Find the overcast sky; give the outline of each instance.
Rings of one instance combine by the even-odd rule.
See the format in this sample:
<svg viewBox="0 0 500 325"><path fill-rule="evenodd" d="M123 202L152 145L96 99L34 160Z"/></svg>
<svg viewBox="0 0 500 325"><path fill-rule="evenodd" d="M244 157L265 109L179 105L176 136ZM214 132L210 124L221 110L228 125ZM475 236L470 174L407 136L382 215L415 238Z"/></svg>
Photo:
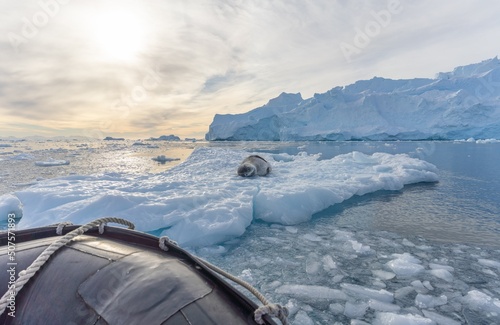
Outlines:
<svg viewBox="0 0 500 325"><path fill-rule="evenodd" d="M0 8L0 137L36 135L53 136L62 135L102 137L107 136L122 136L135 139L166 134L202 138L216 113L241 113L262 105L282 92L302 93L303 98L374 76L394 78L434 77L437 72L452 70L456 66L479 62L497 56L500 51L500 1L431 1L271 0L162 0L122 1L100 0L29 0L17 1L1 0Z"/></svg>

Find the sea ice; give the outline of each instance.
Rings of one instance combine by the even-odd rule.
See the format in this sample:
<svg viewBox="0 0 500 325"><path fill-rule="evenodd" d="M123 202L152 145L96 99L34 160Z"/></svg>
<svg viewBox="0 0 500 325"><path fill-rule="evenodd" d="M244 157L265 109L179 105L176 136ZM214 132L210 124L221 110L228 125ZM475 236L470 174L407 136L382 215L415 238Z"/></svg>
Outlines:
<svg viewBox="0 0 500 325"><path fill-rule="evenodd" d="M273 172L266 177L244 179L237 176L236 169L242 158L248 155L246 151L204 147L197 149L182 163L164 173L138 176L121 173L114 173L85 176L71 176L40 182L34 186L15 193L24 206L24 216L18 225L18 229L56 223L63 220L82 224L99 217L111 215L128 219L136 224L137 229L143 231L154 231L168 236L185 247L207 246L220 243L242 235L254 219L286 225L293 225L309 220L313 214L353 196L380 190L399 190L406 184L437 181L436 168L432 164L401 154L376 153L368 155L357 152L340 155L330 159L319 160L320 156L302 153L295 156L280 154L289 158L282 161L274 161L266 155L273 165ZM359 254L369 252L368 245L354 243L353 248ZM302 237L311 242L321 241L322 237L313 233L307 233ZM387 166L380 173L375 167Z"/></svg>
<svg viewBox="0 0 500 325"><path fill-rule="evenodd" d="M67 160L62 160L50 159L46 161L35 161L35 165L38 166L43 167L60 166L64 165L68 165L71 163Z"/></svg>
<svg viewBox="0 0 500 325"><path fill-rule="evenodd" d="M446 304L448 301L447 296L443 295L437 297L429 295L418 293L415 299L415 304L420 308L432 308Z"/></svg>
<svg viewBox="0 0 500 325"><path fill-rule="evenodd" d="M21 153L14 156L10 157L11 160L33 160L34 158L34 156L30 154L26 153Z"/></svg>
<svg viewBox="0 0 500 325"><path fill-rule="evenodd" d="M407 315L385 312L378 312L372 325L436 325L436 322L431 319L423 317L419 315L413 314L405 314Z"/></svg>
<svg viewBox="0 0 500 325"><path fill-rule="evenodd" d="M343 300L347 300L348 299L346 295L343 291L323 286L307 285L284 285L276 289L276 293L286 294L298 297L313 299Z"/></svg>
<svg viewBox="0 0 500 325"><path fill-rule="evenodd" d="M306 312L301 310L302 311L297 312L297 313L294 319L294 324L309 325L314 325L314 321L310 318Z"/></svg>
<svg viewBox="0 0 500 325"><path fill-rule="evenodd" d="M382 280L389 280L395 277L395 273L382 270L372 270L372 274L377 277L381 279Z"/></svg>
<svg viewBox="0 0 500 325"><path fill-rule="evenodd" d="M430 270L429 273L438 278L439 278L448 282L452 282L453 280L453 276L448 270L444 269L432 269L434 270Z"/></svg>
<svg viewBox="0 0 500 325"><path fill-rule="evenodd" d="M438 314L438 313L423 309L422 311L425 317L426 317L433 320L434 321L439 325L461 325L461 322L455 320L445 316Z"/></svg>
<svg viewBox="0 0 500 325"><path fill-rule="evenodd" d="M344 308L344 315L349 318L361 318L365 313L368 307L368 303L364 302L353 302L347 301Z"/></svg>
<svg viewBox="0 0 500 325"><path fill-rule="evenodd" d="M10 218L20 219L23 215L23 209L21 201L15 196L11 194L0 195L0 222L6 222Z"/></svg>
<svg viewBox="0 0 500 325"><path fill-rule="evenodd" d="M414 276L424 270L424 267L420 264L421 262L416 258L407 253L403 254L393 254L393 256L397 258L388 262L387 261L387 266L399 277L407 277Z"/></svg>
<svg viewBox="0 0 500 325"><path fill-rule="evenodd" d="M494 260L484 259L478 259L478 261L481 265L489 267L491 267L495 268L500 269L500 262Z"/></svg>
<svg viewBox="0 0 500 325"><path fill-rule="evenodd" d="M383 289L378 290L372 289L357 285L346 283L342 283L341 287L347 294L355 297L361 299L366 298L370 298L384 302L391 303L394 299L394 295L391 293Z"/></svg>
<svg viewBox="0 0 500 325"><path fill-rule="evenodd" d="M472 309L494 314L496 316L500 316L500 301L498 298L494 298L480 291L476 290L470 290L467 294L463 299L464 303L468 304Z"/></svg>

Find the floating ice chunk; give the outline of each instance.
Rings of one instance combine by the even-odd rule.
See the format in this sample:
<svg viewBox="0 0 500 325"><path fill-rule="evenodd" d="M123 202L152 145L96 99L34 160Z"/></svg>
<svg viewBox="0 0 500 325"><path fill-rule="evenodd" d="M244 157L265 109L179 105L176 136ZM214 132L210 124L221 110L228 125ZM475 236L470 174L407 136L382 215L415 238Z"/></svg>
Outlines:
<svg viewBox="0 0 500 325"><path fill-rule="evenodd" d="M349 241L352 246L352 248L356 253L361 254L368 254L371 250L370 246L368 245L364 245L361 243L355 240L349 240Z"/></svg>
<svg viewBox="0 0 500 325"><path fill-rule="evenodd" d="M326 255L322 257L323 267L324 270L327 271L338 268L335 262L331 256L330 255Z"/></svg>
<svg viewBox="0 0 500 325"><path fill-rule="evenodd" d="M368 307L368 303L364 302L355 303L353 302L347 301L344 308L344 315L349 318L360 318L364 316Z"/></svg>
<svg viewBox="0 0 500 325"><path fill-rule="evenodd" d="M318 273L322 264L319 259L319 258L315 253L311 253L306 260L306 273L310 275L313 275Z"/></svg>
<svg viewBox="0 0 500 325"><path fill-rule="evenodd" d="M252 274L251 269L246 269L242 271L240 276L238 277L246 282L253 283L254 280Z"/></svg>
<svg viewBox="0 0 500 325"><path fill-rule="evenodd" d="M334 303L329 305L329 309L332 313L337 315L345 313L344 312L344 306L342 304L338 303Z"/></svg>
<svg viewBox="0 0 500 325"><path fill-rule="evenodd" d="M494 260L484 259L478 259L478 261L481 265L489 267L497 268L500 269L500 262Z"/></svg>
<svg viewBox="0 0 500 325"><path fill-rule="evenodd" d="M203 247L197 250L198 255L209 256L219 255L223 254L227 252L227 248L223 246L219 245L213 245L215 246L211 246Z"/></svg>
<svg viewBox="0 0 500 325"><path fill-rule="evenodd" d="M497 276L497 274L493 271L490 269L482 269L481 271L486 274L493 276Z"/></svg>
<svg viewBox="0 0 500 325"><path fill-rule="evenodd" d="M409 247L415 247L415 244L405 238L404 240L403 238L402 244Z"/></svg>
<svg viewBox="0 0 500 325"><path fill-rule="evenodd" d="M350 325L370 325L370 324L361 320L356 319L352 319L350 323ZM338 323L333 324L335 325Z"/></svg>
<svg viewBox="0 0 500 325"><path fill-rule="evenodd" d="M353 284L344 283L340 285L346 293L357 298L370 298L386 302L393 302L394 298L393 294L383 289L377 290L372 289L357 285Z"/></svg>
<svg viewBox="0 0 500 325"><path fill-rule="evenodd" d="M33 160L34 158L34 156L30 154L26 153L20 153L20 154L10 157L11 160Z"/></svg>
<svg viewBox="0 0 500 325"><path fill-rule="evenodd" d="M293 226L287 226L286 225L285 230L290 233L295 234L298 232L298 228Z"/></svg>
<svg viewBox="0 0 500 325"><path fill-rule="evenodd" d="M345 300L348 300L347 295L343 291L323 286L307 285L284 285L276 289L276 293L285 294L291 295L304 298L315 299Z"/></svg>
<svg viewBox="0 0 500 325"><path fill-rule="evenodd" d="M306 234L302 236L301 237L309 241L317 242L322 241L322 238L319 236L315 234L307 233L309 234Z"/></svg>
<svg viewBox="0 0 500 325"><path fill-rule="evenodd" d="M36 166L43 167L48 167L57 166L68 165L71 163L67 160L60 160L52 159L52 158L45 161L36 161L35 164Z"/></svg>
<svg viewBox="0 0 500 325"><path fill-rule="evenodd" d="M413 287L407 286L398 289L395 291L394 296L397 300L400 300L406 297L407 296L411 293L415 291L415 288Z"/></svg>
<svg viewBox="0 0 500 325"><path fill-rule="evenodd" d="M393 304L372 299L370 299L368 303L369 307L374 310L376 311L387 312L398 312L401 308L400 306Z"/></svg>
<svg viewBox="0 0 500 325"><path fill-rule="evenodd" d="M446 270L453 273L454 269L452 266L437 264L433 263L429 263L429 267L432 269L442 269Z"/></svg>
<svg viewBox="0 0 500 325"><path fill-rule="evenodd" d="M18 197L11 194L0 195L0 221L8 221L9 218L20 219L23 215L23 206L21 202Z"/></svg>
<svg viewBox="0 0 500 325"><path fill-rule="evenodd" d="M297 313L294 319L294 324L310 325L314 325L314 322L308 315L305 311L302 310L298 312Z"/></svg>
<svg viewBox="0 0 500 325"><path fill-rule="evenodd" d="M372 274L376 277L382 280L389 280L395 277L395 273L382 270L372 270Z"/></svg>
<svg viewBox="0 0 500 325"><path fill-rule="evenodd" d="M341 230L335 230L334 233L334 240L338 241L345 242L352 239L353 235L353 233L347 231Z"/></svg>
<svg viewBox="0 0 500 325"><path fill-rule="evenodd" d="M436 322L431 319L422 317L422 316L414 314L409 314L405 315L385 312L378 312L374 321L371 325L436 325Z"/></svg>
<svg viewBox="0 0 500 325"><path fill-rule="evenodd" d="M434 321L439 325L460 325L463 324L459 321L454 320L450 318L428 310L422 310L422 311L425 317L426 317L433 320Z"/></svg>
<svg viewBox="0 0 500 325"><path fill-rule="evenodd" d="M300 309L300 307L297 301L298 300L293 299L289 299L285 306L287 309L289 313L289 316L292 316L297 313Z"/></svg>
<svg viewBox="0 0 500 325"><path fill-rule="evenodd" d="M415 299L415 305L420 308L433 308L438 306L445 305L448 301L447 296L443 295L437 297L429 295L418 293Z"/></svg>
<svg viewBox="0 0 500 325"><path fill-rule="evenodd" d="M423 281L423 283L421 284L425 285L423 286L429 290L432 290L430 291L434 290L433 286L431 285L429 281Z"/></svg>
<svg viewBox="0 0 500 325"><path fill-rule="evenodd" d="M387 261L387 265L398 277L409 277L414 276L418 274L424 270L424 266L420 265L420 260L419 260L408 253L403 254L393 254L393 256L397 258L388 262Z"/></svg>
<svg viewBox="0 0 500 325"><path fill-rule="evenodd" d="M411 282L411 284L414 288L416 292L421 293L426 293L430 290L419 280L415 280Z"/></svg>
<svg viewBox="0 0 500 325"><path fill-rule="evenodd" d="M454 277L453 276L450 272L445 269L432 269L434 270L430 270L429 273L438 278L439 278L448 282L452 282Z"/></svg>
<svg viewBox="0 0 500 325"><path fill-rule="evenodd" d="M476 290L472 290L463 298L463 302L467 304L472 309L489 313L493 313L500 316L500 300L497 298L493 298L486 294L480 291Z"/></svg>

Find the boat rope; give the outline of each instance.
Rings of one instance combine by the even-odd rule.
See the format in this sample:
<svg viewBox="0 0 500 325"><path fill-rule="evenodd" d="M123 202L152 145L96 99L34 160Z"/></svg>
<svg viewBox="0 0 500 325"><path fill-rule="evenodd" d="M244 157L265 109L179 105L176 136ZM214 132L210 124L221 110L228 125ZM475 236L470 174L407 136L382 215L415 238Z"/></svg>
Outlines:
<svg viewBox="0 0 500 325"><path fill-rule="evenodd" d="M249 283L223 270L207 261L195 256L193 256L199 264L204 265L219 274L242 286L255 296L259 300L262 302L263 306L260 306L254 313L254 319L257 324L266 324L262 318L266 314L272 317L277 317L283 325L288 325L288 309L285 307L279 304L270 303L265 297L265 296ZM172 241L167 237L165 236L160 238L159 245L161 249L166 251L169 249L165 245L165 241L172 243ZM173 242L177 246L177 242Z"/></svg>
<svg viewBox="0 0 500 325"><path fill-rule="evenodd" d="M57 250L78 236L83 234L92 228L99 226L100 230L104 230L103 226L109 222L116 223L128 226L129 230L135 228L134 224L124 219L112 217L103 217L105 218L100 218L86 224L68 233L49 245L35 260L27 269L19 272L19 275L13 286L9 286L6 293L0 299L0 315L3 314L8 304L8 299L12 300L24 286ZM57 225L57 231L62 232L62 228L68 224L63 225L60 229ZM15 290L11 292L10 288L15 288Z"/></svg>
<svg viewBox="0 0 500 325"><path fill-rule="evenodd" d="M32 263L26 270L20 271L18 277L13 286L10 286L5 293L0 299L0 315L3 314L8 305L8 301L13 299L25 285L40 269L55 252L78 236L83 234L94 227L98 227L99 234L103 234L105 225L110 222L124 225L131 229L135 228L134 224L124 219L113 217L100 218L81 226L58 239L47 247ZM268 315L272 317L277 317L283 325L288 325L288 309L278 304L270 303L259 291L247 282L234 276L203 259L193 256L196 261L219 274L244 287L263 303L254 313L254 319L258 325L266 322L262 319L264 315ZM169 250L167 243L171 245L179 246L177 243L166 236L164 236L159 239L159 247L165 251ZM64 227L73 224L70 222L62 222L51 226L57 226L56 233L61 236ZM15 288L13 292L10 288Z"/></svg>
<svg viewBox="0 0 500 325"><path fill-rule="evenodd" d="M167 251L169 250L168 246L166 244L167 242L171 244L172 245L179 247L178 243L176 241L172 240L167 236L163 236L159 238L159 246L162 250Z"/></svg>

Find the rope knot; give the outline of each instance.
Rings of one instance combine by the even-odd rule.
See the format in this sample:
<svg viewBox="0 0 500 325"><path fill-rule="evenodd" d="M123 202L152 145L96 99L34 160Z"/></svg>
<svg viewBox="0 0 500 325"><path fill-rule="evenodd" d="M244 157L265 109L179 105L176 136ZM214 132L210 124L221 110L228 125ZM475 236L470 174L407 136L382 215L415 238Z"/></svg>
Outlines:
<svg viewBox="0 0 500 325"><path fill-rule="evenodd" d="M159 246L162 250L167 251L169 250L168 246L165 244L168 243L172 245L179 246L177 242L173 240L172 240L167 236L163 236L159 238Z"/></svg>
<svg viewBox="0 0 500 325"><path fill-rule="evenodd" d="M56 234L60 236L61 236L63 231L64 227L67 226L73 225L73 223L69 221L64 221L66 222L62 222L58 224L57 223Z"/></svg>
<svg viewBox="0 0 500 325"><path fill-rule="evenodd" d="M101 233L101 236L104 232L104 228L107 224L107 222L101 222L98 226L98 231L100 235Z"/></svg>
<svg viewBox="0 0 500 325"><path fill-rule="evenodd" d="M287 318L289 313L287 308L282 306L278 304L269 303L269 304L259 307L254 313L254 320L259 324L265 324L264 320L261 318L265 315L268 315L272 317L277 317L281 321L283 325L287 325L288 324L288 320Z"/></svg>

